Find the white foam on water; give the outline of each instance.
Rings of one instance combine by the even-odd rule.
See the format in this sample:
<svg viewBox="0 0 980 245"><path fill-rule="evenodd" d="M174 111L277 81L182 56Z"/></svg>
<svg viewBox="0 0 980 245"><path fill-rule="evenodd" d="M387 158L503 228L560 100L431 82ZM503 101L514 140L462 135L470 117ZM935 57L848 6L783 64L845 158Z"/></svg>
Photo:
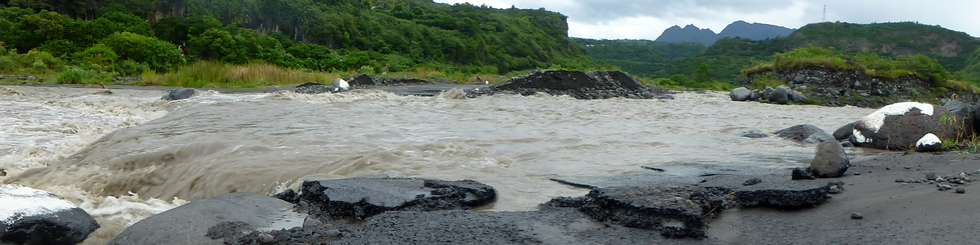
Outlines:
<svg viewBox="0 0 980 245"><path fill-rule="evenodd" d="M95 89L75 89L19 87L5 89L17 92L18 96L0 96L0 126L0 168L21 169L43 167L51 162L76 152L101 137L118 129L133 126L164 116L166 112L159 99L160 91L119 91L111 95L99 95Z"/></svg>
<svg viewBox="0 0 980 245"><path fill-rule="evenodd" d="M11 140L18 154L5 162L10 166L15 162L43 168L8 177L22 184L50 191L93 214L102 226L86 244L104 244L131 223L184 203L181 199L207 198L230 192L276 193L306 177L340 178L379 175L447 179L472 179L496 187L501 197L492 209L504 211L530 210L553 197L583 195L583 190L557 184L547 179L565 176L606 176L645 172L639 166L656 166L673 162L689 162L780 168L807 164L814 149L786 143L779 139L748 140L726 130L753 129L771 131L808 122L824 128L836 127L871 112L866 109L847 107L778 106L755 103L734 103L724 94L681 93L669 101L617 99L586 101L540 94L533 96L499 95L460 100L456 90L433 98L402 96L375 90L354 90L346 93L309 95L290 92L239 94L205 92L184 101L159 101L164 91L119 91L110 96L90 95L92 90L52 88L18 91L24 95L0 96L0 111L18 113L19 120L0 121L0 125L12 125L18 129L0 132L0 140ZM38 146L43 146L36 161L29 155Z"/></svg>

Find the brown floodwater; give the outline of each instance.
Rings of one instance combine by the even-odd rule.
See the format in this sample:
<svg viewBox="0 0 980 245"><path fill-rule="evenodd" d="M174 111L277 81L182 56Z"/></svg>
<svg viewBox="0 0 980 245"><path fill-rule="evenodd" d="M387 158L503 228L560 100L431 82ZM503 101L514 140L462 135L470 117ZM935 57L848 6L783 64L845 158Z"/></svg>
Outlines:
<svg viewBox="0 0 980 245"><path fill-rule="evenodd" d="M761 168L773 169L805 166L812 157L815 148L775 138L751 139L740 136L743 131L756 130L770 132L806 122L831 131L874 110L851 107L789 106L733 102L721 93L681 93L673 100L576 100L569 97L500 95L458 100L458 96L404 97L381 91L362 90L344 94L303 95L285 92L262 94L227 94L209 92L185 101L160 102L161 90L115 90L112 95L94 94L100 90L63 88L3 87L0 93L0 167L11 169L14 175L0 181L31 186L71 196L89 210L104 213L103 220L122 220L117 230L141 218L189 200L211 197L231 192L252 192L271 194L297 185L304 179L373 176L421 177L445 179L473 179L496 187L500 197L491 210L529 210L554 197L584 194L584 190L558 184L548 179L575 176L609 176L649 172L641 166L684 169L688 167ZM670 174L694 174L682 171Z"/></svg>

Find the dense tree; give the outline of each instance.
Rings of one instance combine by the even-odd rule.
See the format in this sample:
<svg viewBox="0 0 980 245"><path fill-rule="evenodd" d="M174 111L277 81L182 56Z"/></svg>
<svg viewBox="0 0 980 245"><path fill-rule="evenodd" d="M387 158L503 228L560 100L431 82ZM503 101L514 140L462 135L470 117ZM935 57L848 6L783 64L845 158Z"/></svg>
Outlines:
<svg viewBox="0 0 980 245"><path fill-rule="evenodd" d="M7 8L0 15L0 40L24 52L52 40L65 40L82 47L87 47L114 33L125 32L158 38L186 48L193 58L216 59L237 63L259 60L286 66L323 70L347 70L370 66L383 70L397 70L420 64L445 64L455 67L493 67L498 72L544 67L587 63L583 52L568 40L566 17L557 13L540 10L497 9L467 4L450 5L434 3L429 0L253 0L231 1L197 0L92 0L70 1L46 0L10 0L10 5L34 10ZM318 45L329 49L329 58L310 54L299 54L299 50L314 50L302 45ZM220 41L210 45L205 40ZM52 47L66 42L53 42ZM290 49L294 45L302 48Z"/></svg>
<svg viewBox="0 0 980 245"><path fill-rule="evenodd" d="M127 59L146 64L150 69L159 70L166 70L174 68L178 65L183 63L184 59L179 48L173 44L154 38L127 32L119 32L111 35L100 42L110 48L119 55L120 59Z"/></svg>
<svg viewBox="0 0 980 245"><path fill-rule="evenodd" d="M84 51L77 53L75 59L88 66L87 68L98 70L104 70L102 71L113 69L114 66L119 57L117 53L109 47L103 44L98 44L84 50Z"/></svg>

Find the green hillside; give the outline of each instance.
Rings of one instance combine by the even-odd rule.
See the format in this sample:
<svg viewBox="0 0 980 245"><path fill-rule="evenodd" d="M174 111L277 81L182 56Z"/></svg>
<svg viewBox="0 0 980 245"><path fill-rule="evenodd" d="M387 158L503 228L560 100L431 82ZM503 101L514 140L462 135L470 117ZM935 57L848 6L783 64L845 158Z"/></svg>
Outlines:
<svg viewBox="0 0 980 245"><path fill-rule="evenodd" d="M935 58L948 68L954 70L962 69L974 50L980 47L980 41L968 34L939 27L908 22L898 23L861 24L841 23L821 23L804 26L788 38L787 42L794 48L813 46L832 48L848 53L858 53L865 52L891 56L914 55L925 55Z"/></svg>
<svg viewBox="0 0 980 245"><path fill-rule="evenodd" d="M356 71L370 73L402 72L422 69L477 74L502 74L513 71L557 66L580 67L589 64L584 52L567 38L566 16L545 10L499 9L469 5L447 5L425 0L253 0L231 1L195 0L99 0L77 1L33 0L0 0L0 45L16 51L4 50L8 57L0 59L0 71L13 72L44 67L57 71L73 68L124 75L136 74L142 70L171 71L183 65L205 60L234 64L261 62L302 70L332 72ZM39 64L36 57L45 57Z"/></svg>
<svg viewBox="0 0 980 245"><path fill-rule="evenodd" d="M702 54L707 49L704 45L690 43L682 44L672 44L662 43L646 40L600 40L573 38L574 42L582 46L588 55L595 60L617 66L636 75L657 77L670 75L668 69L677 62Z"/></svg>
<svg viewBox="0 0 980 245"><path fill-rule="evenodd" d="M741 39L723 39L706 49L701 53L685 57L644 56L635 54L644 54L648 49L665 48L665 44L650 42L633 42L637 45L617 45L615 52L585 46L586 53L598 61L618 66L632 73L670 80L678 85L691 84L697 87L711 80L715 82L731 82L745 79L741 72L751 67L770 62L776 54L785 53L802 48L817 47L830 49L843 55L868 57L869 55L880 56L885 59L898 59L909 56L920 55L924 58L937 60L946 70L953 71L952 79L967 80L980 83L980 54L976 54L980 44L980 40L963 33L950 30L939 27L907 22L899 23L865 24L837 23L821 23L804 26L789 37L760 41L753 41ZM635 64L657 64L637 67Z"/></svg>

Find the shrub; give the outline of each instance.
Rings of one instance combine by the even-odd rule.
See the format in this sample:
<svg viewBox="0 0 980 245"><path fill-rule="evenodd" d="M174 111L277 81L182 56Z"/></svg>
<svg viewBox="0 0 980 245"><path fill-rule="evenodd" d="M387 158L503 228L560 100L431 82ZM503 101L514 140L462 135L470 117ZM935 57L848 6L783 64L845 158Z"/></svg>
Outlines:
<svg viewBox="0 0 980 245"><path fill-rule="evenodd" d="M111 48L103 44L97 44L82 51L76 54L76 60L81 63L82 66L96 70L107 71L113 68L114 64L119 57Z"/></svg>
<svg viewBox="0 0 980 245"><path fill-rule="evenodd" d="M815 47L807 47L793 50L788 52L776 54L774 59L775 70L794 70L806 68L820 68L842 70L849 70L854 69L843 56L830 49Z"/></svg>
<svg viewBox="0 0 980 245"><path fill-rule="evenodd" d="M221 60L225 62L237 64L243 64L247 62L248 58L244 49L230 32L220 29L211 29L198 36L192 37L189 41L189 46L195 56L200 58Z"/></svg>
<svg viewBox="0 0 980 245"><path fill-rule="evenodd" d="M19 63L24 66L28 66L39 71L48 70L60 70L63 65L64 65L64 61L54 56L50 53L45 51L36 50L32 50L27 53L19 56Z"/></svg>
<svg viewBox="0 0 980 245"><path fill-rule="evenodd" d="M13 71L17 68L17 64L13 57L7 56L0 56L0 71L5 72L9 72Z"/></svg>
<svg viewBox="0 0 980 245"><path fill-rule="evenodd" d="M147 65L130 60L126 60L117 63L113 68L113 70L123 76L136 76L141 74L149 70Z"/></svg>
<svg viewBox="0 0 980 245"><path fill-rule="evenodd" d="M71 67L62 72L58 76L57 81L62 84L73 84L94 83L98 82L99 75L97 72L89 70L82 68L75 67Z"/></svg>
<svg viewBox="0 0 980 245"><path fill-rule="evenodd" d="M127 59L146 64L151 69L159 71L164 71L172 69L183 63L184 59L179 48L171 43L154 38L128 32L114 33L108 37L103 39L101 43L109 47L118 54L120 59Z"/></svg>
<svg viewBox="0 0 980 245"><path fill-rule="evenodd" d="M77 49L77 45L70 41L66 40L52 40L48 41L41 45L39 49L50 53L58 57L66 57L70 54L74 53Z"/></svg>

